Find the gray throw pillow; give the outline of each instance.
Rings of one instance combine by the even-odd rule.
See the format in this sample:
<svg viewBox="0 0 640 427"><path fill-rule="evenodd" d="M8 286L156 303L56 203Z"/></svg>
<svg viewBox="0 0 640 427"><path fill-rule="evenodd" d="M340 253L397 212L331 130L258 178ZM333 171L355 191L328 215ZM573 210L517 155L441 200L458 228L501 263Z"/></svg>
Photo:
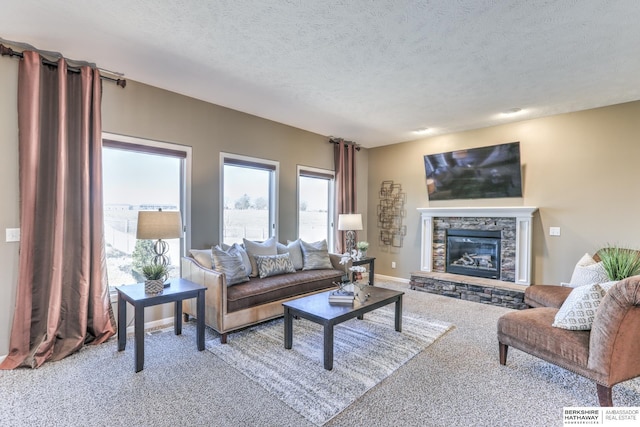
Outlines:
<svg viewBox="0 0 640 427"><path fill-rule="evenodd" d="M247 274L248 277L252 271L252 267L249 256L246 251L244 247L240 244L239 243L235 243L230 247L229 251L240 254L241 257Z"/></svg>
<svg viewBox="0 0 640 427"><path fill-rule="evenodd" d="M305 242L300 238L300 244L303 256L303 270L326 269L334 269L330 259L326 240L310 243Z"/></svg>
<svg viewBox="0 0 640 427"><path fill-rule="evenodd" d="M212 257L215 270L221 273L225 276L227 286L248 281L247 273L243 264L241 255L232 248L227 251L222 250L219 246L212 247Z"/></svg>
<svg viewBox="0 0 640 427"><path fill-rule="evenodd" d="M268 277L288 273L295 273L295 269L291 261L289 253L274 255L266 256L255 256L260 278Z"/></svg>
<svg viewBox="0 0 640 427"><path fill-rule="evenodd" d="M556 314L552 326L564 329L573 330L590 330L592 326L598 306L607 292L598 284L579 286L573 289Z"/></svg>
<svg viewBox="0 0 640 427"><path fill-rule="evenodd" d="M300 245L300 239L293 241L288 241L287 245L277 242L277 250L278 254L282 254L289 253L291 261L295 270L301 270L303 267L303 258L302 251Z"/></svg>
<svg viewBox="0 0 640 427"><path fill-rule="evenodd" d="M275 237L271 237L263 242L257 242L245 239L242 239L252 267L250 274L251 277L258 277L258 269L256 261L255 256L262 255L277 255L276 241Z"/></svg>

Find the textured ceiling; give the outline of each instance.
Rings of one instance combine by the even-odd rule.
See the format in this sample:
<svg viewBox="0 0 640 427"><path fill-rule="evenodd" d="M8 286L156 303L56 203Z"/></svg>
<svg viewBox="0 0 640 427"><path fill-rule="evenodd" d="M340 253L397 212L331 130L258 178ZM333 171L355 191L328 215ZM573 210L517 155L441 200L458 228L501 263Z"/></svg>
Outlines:
<svg viewBox="0 0 640 427"><path fill-rule="evenodd" d="M121 72L127 78L318 133L342 137L370 147L421 138L411 131L427 127L434 135L625 102L640 99L640 3L636 0L438 0L434 1L334 0L229 0L225 1L167 0L15 0L3 5L0 15L0 38L30 44L40 49L60 52L69 58L94 62L101 68ZM507 118L499 114L514 108L523 108L521 115Z"/></svg>

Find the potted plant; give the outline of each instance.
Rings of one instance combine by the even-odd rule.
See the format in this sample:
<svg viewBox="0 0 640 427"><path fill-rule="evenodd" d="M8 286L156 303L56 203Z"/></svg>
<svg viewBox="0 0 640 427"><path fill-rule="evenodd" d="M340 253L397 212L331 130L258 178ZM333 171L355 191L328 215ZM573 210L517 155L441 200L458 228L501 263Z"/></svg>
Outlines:
<svg viewBox="0 0 640 427"><path fill-rule="evenodd" d="M155 294L163 292L164 287L164 281L167 275L168 270L166 266L159 264L151 264L143 266L142 271L146 279L145 282L145 293Z"/></svg>
<svg viewBox="0 0 640 427"><path fill-rule="evenodd" d="M365 241L359 241L361 242L357 242L356 246L359 252L360 252L359 257L362 258L366 257L367 251L369 247L369 243Z"/></svg>
<svg viewBox="0 0 640 427"><path fill-rule="evenodd" d="M640 253L636 250L617 247L618 246L610 246L599 250L598 255L608 276L609 280L614 281L621 280L634 275L640 274Z"/></svg>

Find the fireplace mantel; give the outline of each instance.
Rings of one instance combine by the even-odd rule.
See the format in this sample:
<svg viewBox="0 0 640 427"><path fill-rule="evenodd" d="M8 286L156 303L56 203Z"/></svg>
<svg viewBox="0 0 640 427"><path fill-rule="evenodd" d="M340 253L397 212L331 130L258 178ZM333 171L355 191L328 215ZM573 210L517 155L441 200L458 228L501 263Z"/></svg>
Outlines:
<svg viewBox="0 0 640 427"><path fill-rule="evenodd" d="M530 285L531 281L532 248L532 224L533 214L539 209L535 207L448 207L446 208L417 208L421 214L422 224L421 265L421 271L431 272L433 267L433 218L466 217L499 218L516 218L516 247L515 284Z"/></svg>

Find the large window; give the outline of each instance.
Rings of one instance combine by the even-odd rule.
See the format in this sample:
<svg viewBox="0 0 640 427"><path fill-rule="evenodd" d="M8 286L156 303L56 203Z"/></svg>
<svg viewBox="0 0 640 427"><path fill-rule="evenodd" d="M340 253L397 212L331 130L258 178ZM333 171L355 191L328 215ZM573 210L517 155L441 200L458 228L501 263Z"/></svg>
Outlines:
<svg viewBox="0 0 640 427"><path fill-rule="evenodd" d="M146 210L180 211L183 219L183 224L187 224L188 215L186 199L186 187L188 148L176 145L122 137L126 142L105 137L103 141L103 173L105 240L107 260L107 272L110 286L142 282L144 278L141 273L142 266L152 263L154 240L136 240L138 211ZM180 277L180 259L184 252L186 239L169 239L169 277Z"/></svg>
<svg viewBox="0 0 640 427"><path fill-rule="evenodd" d="M306 241L315 241L326 239L330 248L333 248L333 225L334 173L331 171L303 166L298 166L298 237Z"/></svg>
<svg viewBox="0 0 640 427"><path fill-rule="evenodd" d="M221 241L227 244L240 243L244 237L250 240L263 240L277 235L277 212L278 162L225 153L221 153L221 226L222 234Z"/></svg>

